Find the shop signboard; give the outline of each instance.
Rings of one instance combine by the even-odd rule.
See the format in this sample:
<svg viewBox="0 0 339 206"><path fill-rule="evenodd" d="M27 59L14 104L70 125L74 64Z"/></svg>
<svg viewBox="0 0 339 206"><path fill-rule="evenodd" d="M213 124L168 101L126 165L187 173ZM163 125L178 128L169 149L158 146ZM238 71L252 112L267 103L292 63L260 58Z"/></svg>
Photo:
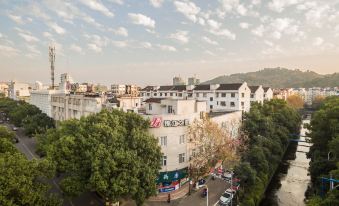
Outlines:
<svg viewBox="0 0 339 206"><path fill-rule="evenodd" d="M188 119L184 119L182 120L166 120L162 121L164 122L164 127L176 127L183 126L187 126L189 125L189 121Z"/></svg>

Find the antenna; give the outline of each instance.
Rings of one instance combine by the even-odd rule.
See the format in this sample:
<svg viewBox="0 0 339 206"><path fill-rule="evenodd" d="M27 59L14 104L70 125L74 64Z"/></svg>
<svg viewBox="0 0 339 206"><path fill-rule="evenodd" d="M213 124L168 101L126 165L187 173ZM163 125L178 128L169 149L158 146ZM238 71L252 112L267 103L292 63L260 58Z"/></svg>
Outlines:
<svg viewBox="0 0 339 206"><path fill-rule="evenodd" d="M55 66L54 68L55 58L55 46L49 46L49 60L51 64L51 78L52 84L51 88L54 89L54 72Z"/></svg>

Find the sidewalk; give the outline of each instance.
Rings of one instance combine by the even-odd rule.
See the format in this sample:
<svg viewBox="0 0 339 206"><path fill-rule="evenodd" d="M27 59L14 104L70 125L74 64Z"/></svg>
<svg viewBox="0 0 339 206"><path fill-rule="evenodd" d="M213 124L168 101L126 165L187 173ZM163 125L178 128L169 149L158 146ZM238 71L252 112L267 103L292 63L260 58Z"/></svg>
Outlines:
<svg viewBox="0 0 339 206"><path fill-rule="evenodd" d="M184 186L177 190L170 192L164 193L160 193L156 196L151 197L147 200L149 201L153 201L157 202L162 201L167 201L168 197L168 194L172 195L171 196L171 200L175 200L184 197L189 191L189 183L186 183Z"/></svg>

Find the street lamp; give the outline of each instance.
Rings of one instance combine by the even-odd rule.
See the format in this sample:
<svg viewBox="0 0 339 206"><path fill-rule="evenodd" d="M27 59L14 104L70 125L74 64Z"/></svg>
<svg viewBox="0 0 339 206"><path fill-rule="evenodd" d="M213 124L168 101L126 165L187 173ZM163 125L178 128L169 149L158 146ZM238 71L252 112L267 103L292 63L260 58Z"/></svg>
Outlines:
<svg viewBox="0 0 339 206"><path fill-rule="evenodd" d="M330 181L330 190L332 190L334 186L334 182L333 181ZM329 151L328 154L328 161L330 161L330 155L331 151ZM332 180L332 174L330 174L330 179Z"/></svg>
<svg viewBox="0 0 339 206"><path fill-rule="evenodd" d="M207 206L209 205L208 202L208 196L209 190L208 192L208 187L206 185L206 195L207 199L206 197L207 202Z"/></svg>

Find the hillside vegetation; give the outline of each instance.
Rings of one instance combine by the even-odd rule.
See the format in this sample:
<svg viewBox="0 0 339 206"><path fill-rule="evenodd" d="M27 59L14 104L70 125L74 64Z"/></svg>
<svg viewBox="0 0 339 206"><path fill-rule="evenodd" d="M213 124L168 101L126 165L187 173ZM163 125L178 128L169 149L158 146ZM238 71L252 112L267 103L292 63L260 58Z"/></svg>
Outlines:
<svg viewBox="0 0 339 206"><path fill-rule="evenodd" d="M254 72L240 73L229 75L220 76L208 81L202 84L212 84L231 83L246 82L250 85L260 85L269 86L275 88L282 88L305 87L307 88L312 87L334 87L339 86L339 73L323 75L317 73L312 71L291 70L284 68L267 68Z"/></svg>

